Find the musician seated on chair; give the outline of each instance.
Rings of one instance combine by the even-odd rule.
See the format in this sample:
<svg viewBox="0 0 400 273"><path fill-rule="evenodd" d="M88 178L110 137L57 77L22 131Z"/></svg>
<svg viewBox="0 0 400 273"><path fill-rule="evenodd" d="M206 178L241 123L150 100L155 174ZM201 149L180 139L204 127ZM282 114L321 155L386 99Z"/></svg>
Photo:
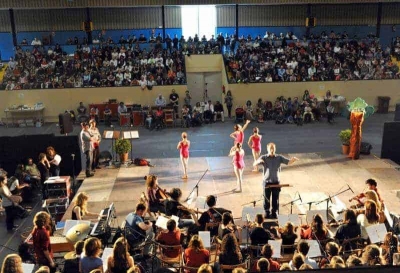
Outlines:
<svg viewBox="0 0 400 273"><path fill-rule="evenodd" d="M264 218L262 214L257 214L255 218L255 225L256 225L253 229L250 234L251 245L257 246L258 245L264 245L268 243L268 240L274 240L274 236L268 230L264 229L263 225L264 221Z"/></svg>
<svg viewBox="0 0 400 273"><path fill-rule="evenodd" d="M182 191L178 188L172 188L169 194L170 198L169 198L165 201L165 205L166 215L170 216L174 215L179 217L179 225L178 223L179 228L188 227L193 226L197 221L197 217L194 211L184 206L180 203L180 200L182 196Z"/></svg>
<svg viewBox="0 0 400 273"><path fill-rule="evenodd" d="M198 221L200 228L201 231L206 231L206 224L209 223L214 223L215 225L216 226L209 229L211 237L212 236L214 236L218 234L218 225L222 220L222 215L226 212L227 212L231 213L232 212L223 208L217 208L216 205L217 198L213 195L209 195L206 199L206 203L209 208L208 210L202 213Z"/></svg>
<svg viewBox="0 0 400 273"><path fill-rule="evenodd" d="M148 175L144 177L146 181L147 191L147 195L149 206L149 208L150 212L154 212L156 213L158 212L165 213L165 209L164 202L167 198L165 195L164 191L159 187L158 182L158 177L155 175Z"/></svg>
<svg viewBox="0 0 400 273"><path fill-rule="evenodd" d="M97 213L93 213L88 211L87 209L87 205L89 197L85 192L81 192L76 195L72 212L71 219L74 220L83 220L83 217L88 218L84 216L100 217L101 215Z"/></svg>
<svg viewBox="0 0 400 273"><path fill-rule="evenodd" d="M147 221L144 221L144 216L147 210L146 204L140 203L136 205L135 212L132 212L127 215L125 219L125 235L130 247L133 249L137 247L144 242L145 244L144 248L143 253L147 257L151 255L153 248L150 243L154 238L153 226L151 222Z"/></svg>
<svg viewBox="0 0 400 273"><path fill-rule="evenodd" d="M377 183L376 180L372 179L367 179L365 183L367 187L367 190L372 191L373 191L377 194L379 201L379 202L383 203L380 193L377 187ZM355 208L356 208L364 206L364 203L366 199L366 195L365 192L363 192L351 198L349 201L350 202L354 200L357 201L357 205L352 206Z"/></svg>
<svg viewBox="0 0 400 273"><path fill-rule="evenodd" d="M121 113L127 113L128 111L126 105L125 106L124 102L120 102L118 108L118 117L120 117Z"/></svg>
<svg viewBox="0 0 400 273"><path fill-rule="evenodd" d="M161 244L168 246L175 246L180 245L181 241L181 232L176 223L175 220L170 219L167 223L167 231L163 231L157 236L156 241L160 243ZM167 248L163 250L163 253L166 257L173 258L177 257L179 254L179 249L175 248Z"/></svg>
<svg viewBox="0 0 400 273"><path fill-rule="evenodd" d="M303 240L299 242L297 246L297 253L299 253L303 255L304 259L304 263L309 265L313 268L311 269L319 269L319 267L317 263L314 259L310 259L307 255L309 251L310 247L310 245L307 241ZM291 265L292 270L296 270L294 265L292 261L290 261L289 264L290 267Z"/></svg>
<svg viewBox="0 0 400 273"><path fill-rule="evenodd" d="M301 232L300 234L302 239L307 239L312 240L317 238L319 240L325 240L333 237L332 234L323 221L323 217L319 214L315 214L313 218L311 225L303 225L301 228Z"/></svg>
<svg viewBox="0 0 400 273"><path fill-rule="evenodd" d="M351 210L346 210L344 213L344 221L342 225L338 228L335 235L335 239L340 243L342 244L346 239L352 239L360 236L361 234L361 228L357 221L357 217L355 211L350 209ZM350 243L346 245L345 246L345 251L352 249L350 248L355 248L355 243Z"/></svg>
<svg viewBox="0 0 400 273"><path fill-rule="evenodd" d="M241 232L242 228L238 226L235 225L233 221L233 217L231 213L227 212L225 212L222 216L222 221L219 226L218 229L218 237L219 239L223 239L227 234L234 234L234 235L240 243L241 239Z"/></svg>

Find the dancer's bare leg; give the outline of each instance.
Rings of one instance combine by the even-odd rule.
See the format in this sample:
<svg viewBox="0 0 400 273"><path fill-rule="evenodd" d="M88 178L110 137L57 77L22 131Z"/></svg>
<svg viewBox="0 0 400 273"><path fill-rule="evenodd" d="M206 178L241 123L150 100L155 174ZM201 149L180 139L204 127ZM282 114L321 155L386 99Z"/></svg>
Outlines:
<svg viewBox="0 0 400 273"><path fill-rule="evenodd" d="M240 180L241 178L240 169L238 169L235 165L234 167L234 171L237 179L236 188L233 190L237 192L237 191L241 191L241 184Z"/></svg>
<svg viewBox="0 0 400 273"><path fill-rule="evenodd" d="M182 179L186 179L188 178L187 174L187 170L188 162L189 158L185 158L182 156L181 155L181 160L183 171L184 175L183 173Z"/></svg>
<svg viewBox="0 0 400 273"><path fill-rule="evenodd" d="M252 151L254 162L260 157L260 152L256 152L253 148ZM254 166L253 168L253 172L258 172L258 166Z"/></svg>

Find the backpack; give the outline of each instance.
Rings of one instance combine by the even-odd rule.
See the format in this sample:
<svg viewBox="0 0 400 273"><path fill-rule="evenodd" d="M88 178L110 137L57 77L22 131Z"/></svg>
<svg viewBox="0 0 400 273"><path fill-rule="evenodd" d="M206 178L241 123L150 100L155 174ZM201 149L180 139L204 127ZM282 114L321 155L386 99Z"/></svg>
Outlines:
<svg viewBox="0 0 400 273"><path fill-rule="evenodd" d="M151 166L149 161L145 160L147 159L139 158L135 158L134 160L134 164L137 166Z"/></svg>

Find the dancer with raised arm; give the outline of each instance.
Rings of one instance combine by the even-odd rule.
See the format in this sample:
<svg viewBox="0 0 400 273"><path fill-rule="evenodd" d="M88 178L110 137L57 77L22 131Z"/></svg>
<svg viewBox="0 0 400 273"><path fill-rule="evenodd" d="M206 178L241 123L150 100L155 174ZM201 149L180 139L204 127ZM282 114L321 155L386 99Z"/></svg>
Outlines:
<svg viewBox="0 0 400 273"><path fill-rule="evenodd" d="M253 135L251 135L248 141L249 148L250 147L252 150L253 158L255 163L260 156L261 150L261 141L262 137L263 136L259 135L259 131L258 127L254 127L256 128L253 128ZM253 172L258 172L258 168L257 166L253 166Z"/></svg>
<svg viewBox="0 0 400 273"><path fill-rule="evenodd" d="M236 188L232 191L238 192L242 192L242 188L243 172L245 166L244 161L244 157L245 153L242 147L241 143L237 143L231 148L229 156L233 157L232 164L233 162L234 171L237 179L237 183Z"/></svg>
<svg viewBox="0 0 400 273"><path fill-rule="evenodd" d="M250 122L250 120L247 120L243 127L239 124L236 124L234 127L234 132L230 134L230 137L234 139L234 144L240 143L242 146L244 139L244 132Z"/></svg>
<svg viewBox="0 0 400 273"><path fill-rule="evenodd" d="M262 164L263 166L263 178L264 200L264 208L266 213L266 217L271 219L277 218L277 212L279 208L279 194L281 190L279 186L280 182L280 178L281 166L282 163L288 165L292 164L299 160L295 156L289 159L281 155L276 155L276 145L273 143L268 143L267 148L268 154L262 155L258 160L254 162L253 167ZM270 203L272 203L272 209L270 212ZM272 194L272 200L270 199Z"/></svg>
<svg viewBox="0 0 400 273"><path fill-rule="evenodd" d="M177 148L179 151L180 149L180 157L183 169L184 175L183 173L182 179L186 179L188 178L187 173L188 164L189 156L190 141L187 138L187 134L188 133L184 132L182 134L182 140L178 143Z"/></svg>

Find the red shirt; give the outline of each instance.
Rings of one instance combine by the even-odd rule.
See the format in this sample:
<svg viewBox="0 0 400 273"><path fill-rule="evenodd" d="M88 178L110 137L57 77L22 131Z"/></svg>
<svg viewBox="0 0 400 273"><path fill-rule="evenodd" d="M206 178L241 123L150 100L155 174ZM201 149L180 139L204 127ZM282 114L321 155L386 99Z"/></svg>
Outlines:
<svg viewBox="0 0 400 273"><path fill-rule="evenodd" d="M44 256L44 251L49 251L51 257L53 257L53 254L51 249L50 238L50 232L44 228L34 228L32 232L33 245L36 258L38 263L44 265L49 265L49 263L48 259Z"/></svg>
<svg viewBox="0 0 400 273"><path fill-rule="evenodd" d="M270 271L280 271L280 266L279 262L275 261L270 258L269 260L268 258L268 260L270 264L269 272Z"/></svg>
<svg viewBox="0 0 400 273"><path fill-rule="evenodd" d="M162 244L169 246L173 246L180 245L180 239L181 233L179 229L174 230L176 231L170 232L163 232L158 236L157 241L161 243ZM164 255L168 257L173 258L177 257L179 254L179 250L177 249L168 248L163 250Z"/></svg>
<svg viewBox="0 0 400 273"><path fill-rule="evenodd" d="M187 248L185 251L185 253L186 265L190 267L200 267L201 265L206 263L207 265L209 262L210 254L208 250L204 249L196 250L191 248Z"/></svg>

